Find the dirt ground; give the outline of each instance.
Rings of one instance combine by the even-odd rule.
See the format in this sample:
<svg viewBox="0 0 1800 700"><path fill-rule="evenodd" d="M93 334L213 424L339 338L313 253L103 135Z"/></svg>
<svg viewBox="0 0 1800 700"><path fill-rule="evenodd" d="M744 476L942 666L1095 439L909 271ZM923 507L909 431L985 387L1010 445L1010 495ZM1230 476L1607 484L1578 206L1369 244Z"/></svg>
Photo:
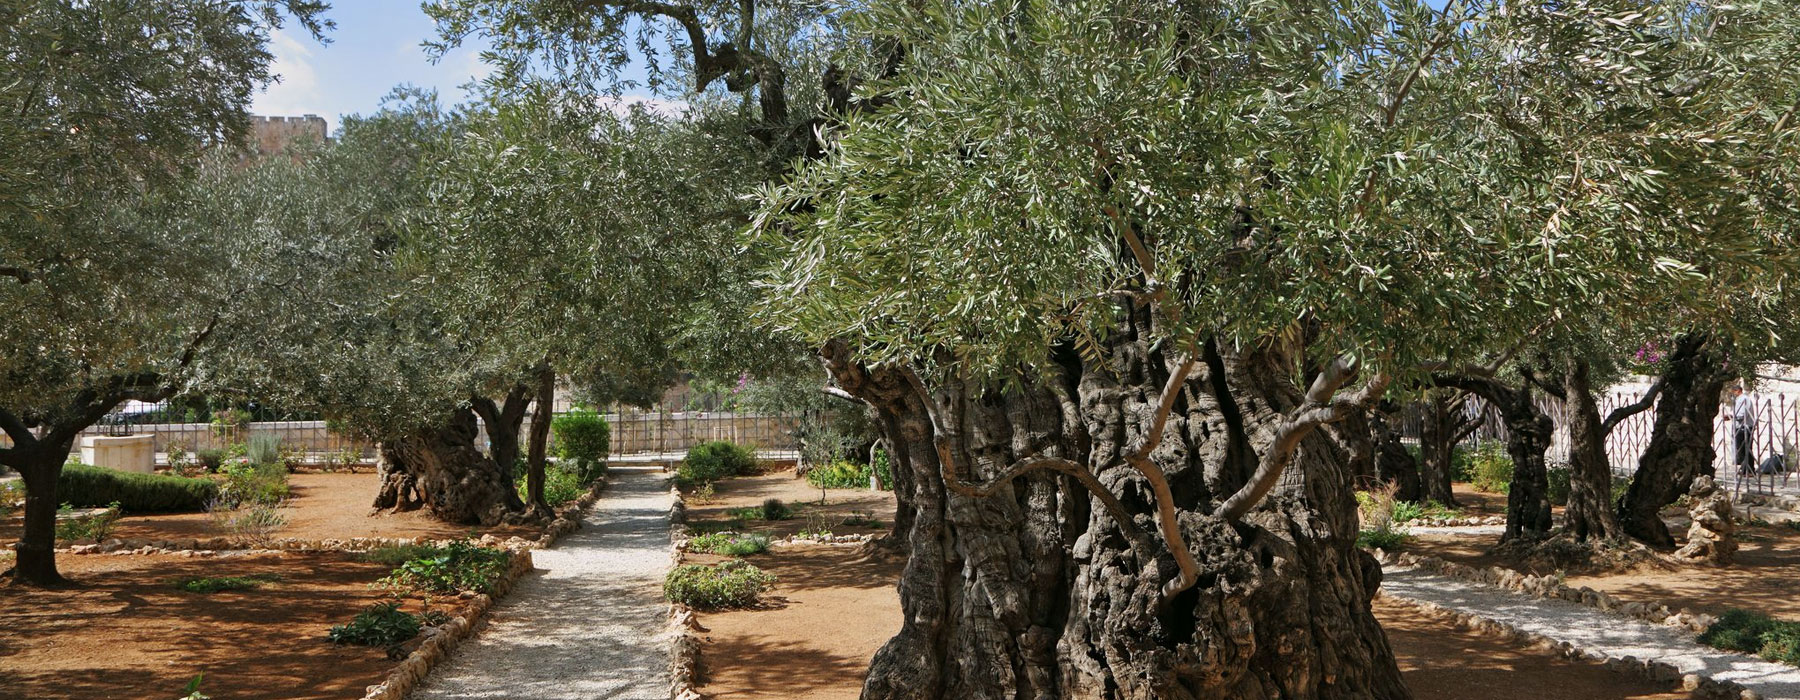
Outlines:
<svg viewBox="0 0 1800 700"><path fill-rule="evenodd" d="M297 473L290 476L290 501L281 511L288 521L273 537L313 540L365 537L407 538L420 536L441 539L490 533L503 537L515 535L531 538L537 534L532 528L475 528L444 523L434 519L422 510L405 513L370 515L372 503L379 488L379 477L373 473ZM129 540L199 539L224 535L215 529L208 513L128 515L120 520L112 536ZM0 522L0 541L12 541L19 537L21 525L18 519Z"/></svg>
<svg viewBox="0 0 1800 700"><path fill-rule="evenodd" d="M330 626L346 623L380 596L367 585L386 574L390 567L357 561L346 554L277 554L188 558L172 556L71 556L58 558L63 571L82 584L74 590L40 590L18 587L0 588L0 698L65 698L76 700L119 698L173 698L195 674L205 673L202 691L216 698L338 699L361 696L365 687L379 682L394 665L379 648L333 645L325 637ZM252 590L196 594L174 588L172 579L195 576L245 576L256 574L280 575L280 580Z"/></svg>
<svg viewBox="0 0 1800 700"><path fill-rule="evenodd" d="M863 554L862 548L818 545L781 546L745 559L779 578L765 605L756 609L698 613L702 627L701 693L716 700L852 700L858 697L870 658L900 628L901 614L895 583L904 561ZM1606 670L1595 663L1565 661L1545 652L1463 631L1406 607L1377 601L1376 612L1389 634L1404 675L1419 700L1539 700L1576 697L1597 700L1679 700L1687 695ZM727 480L716 485L717 502L702 506L689 500L690 522L712 528L724 525L728 509L760 504L763 498L817 502L818 492L788 472ZM870 511L890 525L894 508L891 493L833 489L819 512L834 514L858 510ZM1467 491L1457 491L1465 506L1481 503L1491 513L1504 512L1504 497ZM804 517L772 524L751 521L738 528L786 535ZM689 554L685 563L715 563L723 557Z"/></svg>
<svg viewBox="0 0 1800 700"><path fill-rule="evenodd" d="M766 474L725 479L714 484L715 492L712 500L703 502L696 497L692 489L687 490L688 520L690 527L700 532L728 529L779 536L792 535L815 525L820 521L835 534L879 534L891 528L895 511L895 502L891 493L864 489L831 489L824 492L796 476L793 468L788 468ZM780 499L795 512L793 516L782 521L740 520L732 518L729 511L739 508L759 506L769 498ZM858 525L849 527L842 522L854 513L861 513L880 521L880 526ZM823 494L826 503L819 503Z"/></svg>

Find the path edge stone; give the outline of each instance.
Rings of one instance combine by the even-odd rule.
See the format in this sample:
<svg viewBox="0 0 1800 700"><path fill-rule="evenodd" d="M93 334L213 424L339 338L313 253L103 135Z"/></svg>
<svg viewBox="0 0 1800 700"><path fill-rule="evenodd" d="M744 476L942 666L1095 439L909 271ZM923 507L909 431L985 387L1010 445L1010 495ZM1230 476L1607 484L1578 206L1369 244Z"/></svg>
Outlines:
<svg viewBox="0 0 1800 700"><path fill-rule="evenodd" d="M1566 585L1560 578L1552 575L1535 576L1499 566L1479 568L1448 561L1435 557L1376 549L1371 552L1381 565L1415 568L1462 581L1493 586L1538 598L1563 600L1608 613L1680 630L1693 635L1701 634L1717 620L1714 616L1685 609L1673 610L1667 604L1626 603L1608 593L1584 586L1577 588Z"/></svg>
<svg viewBox="0 0 1800 700"><path fill-rule="evenodd" d="M692 610L684 604L669 600L669 622L671 637L669 669L670 681L670 700L701 700L702 696L696 688L701 646L698 623ZM686 523L686 508L685 498L673 476L667 479L672 500L669 512L671 568L679 565L691 533Z"/></svg>

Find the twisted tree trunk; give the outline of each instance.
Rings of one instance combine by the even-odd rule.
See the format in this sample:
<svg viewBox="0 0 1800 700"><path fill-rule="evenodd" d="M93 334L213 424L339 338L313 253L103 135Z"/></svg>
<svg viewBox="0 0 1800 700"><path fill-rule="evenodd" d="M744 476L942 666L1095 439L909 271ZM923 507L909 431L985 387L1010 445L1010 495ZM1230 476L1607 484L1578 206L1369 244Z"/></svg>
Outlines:
<svg viewBox="0 0 1800 700"><path fill-rule="evenodd" d="M1396 498L1407 501L1434 500L1423 494L1422 481L1418 462L1404 444L1398 431L1393 428L1386 413L1382 411L1370 411L1368 425L1374 450L1373 458L1376 480L1397 485ZM1451 502L1439 501L1445 505L1451 505Z"/></svg>
<svg viewBox="0 0 1800 700"><path fill-rule="evenodd" d="M525 504L520 498L514 485L520 460L520 433L526 411L532 400L530 388L521 383L509 391L501 403L484 396L473 397L471 407L481 419L488 438L488 453L506 481L505 494L508 510L524 510Z"/></svg>
<svg viewBox="0 0 1800 700"><path fill-rule="evenodd" d="M894 376L905 370L861 368L827 347L826 360L842 387L875 406L912 482L910 556L899 585L906 622L874 658L862 697L872 700L895 698L1409 698L1383 633L1368 609L1381 574L1372 558L1354 548L1357 525L1348 459L1322 432L1291 433L1283 413L1304 400L1280 357L1214 352L1176 384L1170 413L1149 460L1166 479L1167 503L1145 471L1127 465L1133 445L1145 444L1177 359L1138 340L1122 340L1105 366L1060 354L1061 375L1032 377L1005 391L952 381L929 391L930 403ZM1259 455L1297 433L1292 462L1267 497L1236 522L1216 513L1258 473ZM1165 598L1170 582L1185 578L1181 563L1157 533L1164 505L1196 566L1192 586ZM995 480L986 498L968 484L1013 474L1034 461L1065 465ZM938 424L928 415L933 405L943 407Z"/></svg>
<svg viewBox="0 0 1800 700"><path fill-rule="evenodd" d="M1672 547L1675 541L1658 513L1684 493L1697 475L1714 475L1713 421L1720 404L1721 393L1730 376L1721 367L1725 351L1722 342L1703 334L1688 334L1677 338L1675 351L1666 359L1652 435L1627 493L1619 505L1618 517L1627 534L1655 546Z"/></svg>
<svg viewBox="0 0 1800 700"><path fill-rule="evenodd" d="M1454 453L1467 422L1458 420L1457 411L1464 403L1451 392L1434 391L1422 402L1423 414L1420 444L1421 464L1420 474L1421 490L1425 499L1451 507L1457 506L1452 486L1454 475Z"/></svg>
<svg viewBox="0 0 1800 700"><path fill-rule="evenodd" d="M501 522L510 512L506 495L512 486L496 463L474 446L477 429L475 415L470 409L458 409L449 416L445 425L419 434L383 443L381 453L383 485L374 504L376 508L403 508L415 497L433 516L453 523L491 525Z"/></svg>
<svg viewBox="0 0 1800 700"><path fill-rule="evenodd" d="M1513 472L1508 492L1507 522L1500 544L1541 539L1549 534L1552 527L1552 510L1549 498L1546 457L1554 433L1554 421L1536 406L1531 388L1533 383L1528 370L1522 370L1527 376L1516 388L1490 376L1439 376L1434 380L1441 386L1455 387L1483 398L1496 407L1507 430L1507 451L1513 463Z"/></svg>

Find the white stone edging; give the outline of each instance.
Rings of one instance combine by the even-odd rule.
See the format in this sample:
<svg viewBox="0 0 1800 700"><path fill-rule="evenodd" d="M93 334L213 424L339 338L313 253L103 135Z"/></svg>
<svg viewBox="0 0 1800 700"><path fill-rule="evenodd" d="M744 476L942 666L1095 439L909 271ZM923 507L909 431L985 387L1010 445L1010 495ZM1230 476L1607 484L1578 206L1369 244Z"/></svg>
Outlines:
<svg viewBox="0 0 1800 700"><path fill-rule="evenodd" d="M1536 576L1501 567L1478 568L1433 557L1401 552L1391 553L1376 548L1373 553L1379 564L1415 568L1464 581L1497 586L1507 590L1540 598L1563 600L1610 613L1682 630L1695 635L1702 633L1717 620L1711 615L1692 612L1688 609L1672 610L1669 606L1622 602L1610 594L1584 586L1577 588L1566 585L1558 577L1550 575Z"/></svg>

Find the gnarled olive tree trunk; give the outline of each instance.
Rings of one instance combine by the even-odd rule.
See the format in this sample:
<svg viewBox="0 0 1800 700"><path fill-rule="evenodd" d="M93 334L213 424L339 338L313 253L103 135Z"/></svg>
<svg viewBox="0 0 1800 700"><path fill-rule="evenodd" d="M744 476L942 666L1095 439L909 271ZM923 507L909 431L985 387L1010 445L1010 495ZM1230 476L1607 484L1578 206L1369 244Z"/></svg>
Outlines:
<svg viewBox="0 0 1800 700"><path fill-rule="evenodd" d="M1666 359L1652 434L1629 489L1619 505L1618 518L1628 534L1649 544L1673 547L1673 538L1658 513L1686 491L1697 475L1714 475L1713 421L1720 404L1721 393L1730 376L1721 367L1725 353L1721 342L1704 334L1688 334L1677 338L1675 351Z"/></svg>
<svg viewBox="0 0 1800 700"><path fill-rule="evenodd" d="M1419 405L1423 408L1420 445L1420 472L1421 492L1425 499L1452 507L1457 505L1452 488L1455 448L1470 427L1462 415L1462 407L1467 398L1444 391L1433 391Z"/></svg>
<svg viewBox="0 0 1800 700"><path fill-rule="evenodd" d="M1400 432L1392 427L1387 413L1380 411L1370 411L1368 419L1368 427L1373 450L1373 459L1376 481L1397 485L1396 498L1406 501L1418 501L1429 498L1423 495L1422 481L1418 462L1402 442ZM1439 501L1447 506L1451 502Z"/></svg>
<svg viewBox="0 0 1800 700"><path fill-rule="evenodd" d="M1496 407L1507 430L1507 451L1513 463L1513 472L1508 492L1507 522L1500 543L1541 539L1549 534L1553 525L1551 504L1549 499L1546 457L1554 432L1554 421L1535 404L1532 390L1533 380L1528 376L1515 387L1490 376L1437 377L1440 386L1453 386L1481 397Z"/></svg>
<svg viewBox="0 0 1800 700"><path fill-rule="evenodd" d="M454 523L492 525L501 522L510 511L506 497L513 487L494 461L474 446L477 428L474 412L461 408L453 411L443 426L416 435L381 443L379 471L383 482L374 507L403 509L421 504L435 517Z"/></svg>
<svg viewBox="0 0 1800 700"><path fill-rule="evenodd" d="M1121 340L1104 366L1060 355L1061 376L1035 376L1004 390L956 382L930 388L930 405L893 369L858 368L830 348L823 354L842 387L876 407L896 451L896 470L911 474L910 557L899 582L905 624L874 658L862 695L869 700L947 698L1287 698L1407 698L1392 652L1368 605L1381 576L1374 559L1354 548L1357 523L1347 458L1321 431L1305 436L1272 493L1237 523L1213 513L1255 473L1259 453L1281 432L1281 412L1302 402L1282 358L1214 350L1186 376L1151 460L1167 477L1176 526L1198 566L1197 584L1165 601L1163 587L1180 575L1177 561L1158 533L1157 502L1146 474L1119 461L1152 424L1175 359L1139 340ZM1025 458L1063 460L1074 470L1038 470L997 482L987 497L974 496L967 482L991 481ZM929 405L941 406L939 424L926 413ZM956 484L946 484L946 456Z"/></svg>

